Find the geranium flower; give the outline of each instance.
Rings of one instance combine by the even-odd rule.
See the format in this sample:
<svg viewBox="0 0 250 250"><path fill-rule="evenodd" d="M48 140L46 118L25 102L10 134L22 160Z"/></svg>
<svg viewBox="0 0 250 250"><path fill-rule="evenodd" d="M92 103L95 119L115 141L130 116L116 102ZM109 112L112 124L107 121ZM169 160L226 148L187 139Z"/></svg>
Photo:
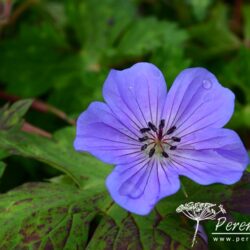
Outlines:
<svg viewBox="0 0 250 250"><path fill-rule="evenodd" d="M176 192L180 187L179 175L185 176L202 185L207 185L213 183L231 184L239 181L248 162L248 155L238 135L233 131L222 127L228 122L234 111L234 95L229 89L222 87L213 74L203 68L190 68L183 71L178 75L168 94L164 78L160 70L150 63L138 63L130 68L121 71L111 70L104 84L103 93L105 103L99 102L93 102L86 111L82 113L78 119L76 137L74 144L75 149L79 151L87 151L104 162L116 165L113 171L107 178L106 185L114 201L127 210L140 215L148 214L159 200Z"/></svg>

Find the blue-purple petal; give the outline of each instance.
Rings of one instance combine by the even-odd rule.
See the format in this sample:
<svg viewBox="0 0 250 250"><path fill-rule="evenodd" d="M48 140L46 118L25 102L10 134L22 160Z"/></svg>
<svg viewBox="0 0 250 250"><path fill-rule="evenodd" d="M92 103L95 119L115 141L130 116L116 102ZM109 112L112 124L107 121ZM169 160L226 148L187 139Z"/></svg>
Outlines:
<svg viewBox="0 0 250 250"><path fill-rule="evenodd" d="M104 162L117 165L107 179L106 184L112 198L122 207L131 212L142 215L148 214L159 200L178 191L180 184L178 175L186 176L198 183L205 185L215 183L232 184L240 179L249 162L249 158L245 148L237 134L230 130L222 128L232 116L234 108L234 95L229 89L222 87L214 75L203 68L192 68L182 71L176 79L168 94L164 77L158 68L149 63L138 63L130 68L121 71L111 70L104 84L103 95L106 103L96 102L92 103L85 112L81 114L77 121L77 131L74 146L76 150L89 152ZM159 141L161 141L161 150L165 150L162 158L162 152L154 152L150 155L150 149L154 149ZM147 130L148 126L152 128L150 132L139 132L143 128ZM139 138L146 135L150 137L143 140ZM166 144L175 145L169 148ZM148 121L154 124L148 125ZM152 132L157 130L158 134Z"/></svg>
<svg viewBox="0 0 250 250"><path fill-rule="evenodd" d="M148 63L137 63L131 67L122 71L114 70L111 71L106 80L104 85L103 92L104 99L111 109L120 120L126 122L131 127L137 130L141 128L146 127L148 122L151 121L157 125L159 123L166 97L167 91L165 80L160 70L152 64Z"/></svg>
<svg viewBox="0 0 250 250"><path fill-rule="evenodd" d="M174 154L173 163L178 170L178 174L186 176L198 183L205 185L215 183L232 184L240 180L241 177L249 162L249 158L246 150L238 135L234 131L227 129L223 129L209 128L211 129L201 130L190 135L185 138L179 148Z"/></svg>
<svg viewBox="0 0 250 250"><path fill-rule="evenodd" d="M232 115L234 110L234 94L228 89L221 86L221 85L213 74L204 68L191 68L183 71L178 75L171 88L168 94L164 110L164 115L166 119L168 128L175 125L177 128L176 132L179 137L186 135L204 128L221 128L228 122Z"/></svg>
<svg viewBox="0 0 250 250"><path fill-rule="evenodd" d="M89 152L98 158L107 163L114 164L125 162L130 159L141 154L142 154L140 149L141 145L138 140L139 134L137 135L125 125L118 120L117 119L106 104L99 102L93 102L86 111L81 114L78 119L77 122L76 138L75 139L74 146L77 151L84 151Z"/></svg>
<svg viewBox="0 0 250 250"><path fill-rule="evenodd" d="M128 164L124 164L116 166L113 172L107 177L106 184L108 189L114 201L127 210L140 215L145 215L149 213L160 199L164 197L172 194L178 191L180 184L178 176L174 171L170 171L168 166L165 164L161 164L158 159L154 159L142 158Z"/></svg>

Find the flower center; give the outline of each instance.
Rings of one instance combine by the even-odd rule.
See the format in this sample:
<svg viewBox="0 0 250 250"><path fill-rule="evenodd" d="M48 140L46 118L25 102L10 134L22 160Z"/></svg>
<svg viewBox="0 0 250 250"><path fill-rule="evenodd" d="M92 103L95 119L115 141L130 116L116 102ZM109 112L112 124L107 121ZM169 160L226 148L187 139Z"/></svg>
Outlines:
<svg viewBox="0 0 250 250"><path fill-rule="evenodd" d="M138 138L138 140L144 144L141 147L141 151L145 151L148 155L150 158L155 154L161 155L163 157L168 158L169 156L169 150L176 150L177 146L172 144L176 144L176 142L180 142L181 138L173 136L170 135L176 130L176 126L173 126L164 132L165 122L163 118L157 128L152 122L148 122L148 127L142 128L141 127L140 131L143 135L144 136Z"/></svg>

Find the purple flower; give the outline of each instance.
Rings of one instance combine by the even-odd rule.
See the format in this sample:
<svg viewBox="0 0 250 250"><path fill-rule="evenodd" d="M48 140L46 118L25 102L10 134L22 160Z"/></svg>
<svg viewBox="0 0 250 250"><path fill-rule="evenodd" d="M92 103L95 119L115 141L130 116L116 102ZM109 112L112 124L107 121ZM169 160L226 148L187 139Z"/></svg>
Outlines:
<svg viewBox="0 0 250 250"><path fill-rule="evenodd" d="M149 63L138 63L130 68L121 71L111 70L104 84L103 95L106 103L98 102L93 102L86 111L81 114L77 122L77 133L74 146L77 151L86 151L107 163L116 165L112 173L107 177L106 184L112 198L121 206L131 212L142 215L148 214L159 200L176 192L180 187L179 175L185 176L200 184L205 185L216 183L231 184L236 182L241 178L242 174L248 163L248 155L238 135L233 131L222 127L228 122L234 111L234 95L229 89L222 87L213 74L203 68L190 68L183 71L178 75L168 94L164 77L158 68Z"/></svg>

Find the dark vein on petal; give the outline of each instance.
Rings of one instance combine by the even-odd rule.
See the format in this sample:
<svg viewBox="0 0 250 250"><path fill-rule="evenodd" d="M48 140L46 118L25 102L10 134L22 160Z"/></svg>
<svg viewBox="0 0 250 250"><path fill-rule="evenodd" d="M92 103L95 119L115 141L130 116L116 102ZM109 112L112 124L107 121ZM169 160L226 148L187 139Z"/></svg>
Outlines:
<svg viewBox="0 0 250 250"><path fill-rule="evenodd" d="M113 151L122 150L120 151L131 150L129 151L133 150L137 150L138 148L139 147L133 148L122 148L112 147L112 148L105 146L88 146L89 149L97 149L107 151Z"/></svg>
<svg viewBox="0 0 250 250"><path fill-rule="evenodd" d="M169 184L171 185L171 184L169 180L168 175L165 170L165 168L160 160L159 162L162 169L165 174L166 177Z"/></svg>
<svg viewBox="0 0 250 250"><path fill-rule="evenodd" d="M211 172L207 173L207 169L199 168L197 166L193 165L190 163L188 163L181 161L181 163L177 161L172 159L174 162L182 167L188 171L186 172L192 172L196 177L197 175L197 173L192 170L192 168L196 169L200 172L204 174L207 174L212 175L217 177L219 176L215 173L218 173L214 171L209 171ZM187 168L185 165L188 165L190 168ZM182 164L186 164L184 165Z"/></svg>
<svg viewBox="0 0 250 250"><path fill-rule="evenodd" d="M167 127L171 127L169 125L170 118L171 119L173 107L174 105L174 101L176 98L177 92L179 91L175 91L174 94L172 101L172 105L170 111L169 118L167 124L166 128ZM183 98L187 92L188 91L188 87L187 87L184 92L181 98L181 100L179 105L181 105ZM189 85L191 84L190 82ZM180 83L179 86L180 88Z"/></svg>
<svg viewBox="0 0 250 250"><path fill-rule="evenodd" d="M135 154L142 153L142 151L140 149L139 151L131 152L133 153L123 154L119 155L119 157L124 156Z"/></svg>
<svg viewBox="0 0 250 250"><path fill-rule="evenodd" d="M147 160L149 159L142 157L144 158L139 159L142 161L133 164L133 165L128 168L127 168L120 173L123 174L129 170L141 164L142 164L147 161L148 162L151 160ZM130 165L126 163L125 163L122 165Z"/></svg>
<svg viewBox="0 0 250 250"><path fill-rule="evenodd" d="M147 166L151 159L149 160L147 160L149 161L144 164L142 165L144 166L142 166L134 173L123 182L123 185L125 183L134 177L143 169ZM138 180L137 183L134 185L137 186ZM144 174L143 172L142 176Z"/></svg>
<svg viewBox="0 0 250 250"><path fill-rule="evenodd" d="M117 141L110 139L99 137L90 135L84 136L86 135L79 135L76 137L84 138L82 139L90 138L94 138L103 140L117 143L122 144L130 145L135 146L139 146L142 145L138 142L137 144L121 141ZM138 141L134 139L136 142Z"/></svg>
<svg viewBox="0 0 250 250"><path fill-rule="evenodd" d="M201 105L196 108L195 108L191 114L192 115L187 116L187 118L183 121L182 122L179 126L178 124L178 129L184 125L185 125L186 122L195 114L197 114L195 113L199 110L198 109L202 108L203 105L207 103L203 102ZM195 122L191 124L191 126L195 123L197 122ZM208 115L204 116L204 117L208 117L206 116ZM213 110L212 114L214 112ZM211 114L210 112L209 115Z"/></svg>
<svg viewBox="0 0 250 250"><path fill-rule="evenodd" d="M196 144L201 142L210 141L214 139L222 139L226 136L221 136L215 137L216 136L202 140L197 141L193 141L192 139L186 141L182 141L184 142L179 144L181 146L186 146Z"/></svg>
<svg viewBox="0 0 250 250"><path fill-rule="evenodd" d="M150 165L149 167L150 162L150 160L147 165L148 165L149 168L150 167L150 172L149 173L148 177L143 190L142 194L144 194L145 191L147 186L152 172L154 165L153 163L151 166ZM149 159L152 160L152 159L153 158Z"/></svg>
<svg viewBox="0 0 250 250"><path fill-rule="evenodd" d="M170 154L173 156L177 157L178 159L181 158L188 160L199 162L208 164L212 165L216 165L213 163L204 161L195 159L193 158L185 157L181 155L177 154Z"/></svg>
<svg viewBox="0 0 250 250"><path fill-rule="evenodd" d="M120 119L115 113L111 107L107 104L109 108L112 113L112 115L117 121L131 132L131 133L137 137L138 137L138 134L137 134L130 128L120 120ZM124 113L128 118L128 119L133 121L127 114L122 111L122 113ZM131 125L131 126L134 130L138 130L136 128ZM107 112L109 114L106 110L105 112Z"/></svg>
<svg viewBox="0 0 250 250"><path fill-rule="evenodd" d="M209 127L218 121L218 120L215 121L203 127L192 131L186 134L182 135L179 134L181 133L186 130L186 129L182 131L177 133L176 136L179 137L183 138L184 137L188 135L201 130Z"/></svg>
<svg viewBox="0 0 250 250"><path fill-rule="evenodd" d="M190 103L192 103L193 99L194 96L197 95L198 91L202 88L201 86L197 88L195 92L190 99L188 103L184 108L183 112L181 113L176 121L175 120L178 114L183 103L183 100L184 98L182 98L181 102L179 106L175 116L170 127L175 123L177 124L179 120L182 116L182 115L186 113L187 109L191 108L190 107ZM184 97L184 96L186 93L188 88L187 88L183 96ZM179 125L178 127L180 127Z"/></svg>
<svg viewBox="0 0 250 250"><path fill-rule="evenodd" d="M155 123L157 127L158 125L158 107L159 103L158 105L159 97L159 90L157 86L157 92L156 105L156 120Z"/></svg>
<svg viewBox="0 0 250 250"><path fill-rule="evenodd" d="M170 110L168 120L166 123L166 128L169 128L169 123L172 112L172 111L174 104L174 99L173 97ZM166 105L166 111L168 111L168 107ZM168 103L168 97L166 103L167 105ZM175 91L174 96L175 98L176 93Z"/></svg>
<svg viewBox="0 0 250 250"><path fill-rule="evenodd" d="M122 163L118 163L120 164L118 165L123 167L123 165L125 165L124 168L127 164L128 165L132 163L134 164L136 162L143 159L149 159L144 156L147 156L143 154L139 154L139 155L134 157L131 161L127 162L127 161Z"/></svg>
<svg viewBox="0 0 250 250"><path fill-rule="evenodd" d="M175 160L171 159L173 160L171 160L173 165L174 166L178 169L181 170L180 166L181 167L182 167L188 171L186 172L191 172L195 175L197 175L197 173L192 170L192 168L194 168L201 172L203 172L203 171L195 166L187 164L189 167L191 167L191 169L189 168L188 168L184 165L182 163L186 164L187 163L181 162L181 163Z"/></svg>
<svg viewBox="0 0 250 250"><path fill-rule="evenodd" d="M123 97L120 95L120 96L128 110L132 113L130 114L134 114L133 115L138 122L140 123L141 127L143 127L143 125L139 119L138 118L133 111L132 109L131 111L131 109L127 104ZM140 130L140 126L137 125L137 126Z"/></svg>
<svg viewBox="0 0 250 250"><path fill-rule="evenodd" d="M159 176L159 159L157 159L156 165L157 169L156 170L157 178L159 189L159 196L161 193L161 188Z"/></svg>
<svg viewBox="0 0 250 250"><path fill-rule="evenodd" d="M127 134L126 134L120 130L106 123L101 122L97 122L92 124L96 124L101 123L102 125L102 123L106 125L108 127L115 130L116 131L121 134L122 134L135 141L136 141L138 140L134 138Z"/></svg>
<svg viewBox="0 0 250 250"><path fill-rule="evenodd" d="M148 95L149 105L150 113L151 121L153 121L152 113L151 106L151 101L150 94L149 83L147 82Z"/></svg>
<svg viewBox="0 0 250 250"><path fill-rule="evenodd" d="M134 124L137 128L134 127L130 124L132 128L136 130L137 131L140 127L128 114L121 109L120 110L133 124L134 122ZM120 120L120 119L115 113L111 107L110 108L111 110L116 119L132 133L137 137L138 137L138 134L137 134L133 131Z"/></svg>
<svg viewBox="0 0 250 250"><path fill-rule="evenodd" d="M135 95L134 94L136 102L139 109L145 122L145 127L147 127L147 121L145 117L143 112L142 111L140 106L138 102L137 96Z"/></svg>

